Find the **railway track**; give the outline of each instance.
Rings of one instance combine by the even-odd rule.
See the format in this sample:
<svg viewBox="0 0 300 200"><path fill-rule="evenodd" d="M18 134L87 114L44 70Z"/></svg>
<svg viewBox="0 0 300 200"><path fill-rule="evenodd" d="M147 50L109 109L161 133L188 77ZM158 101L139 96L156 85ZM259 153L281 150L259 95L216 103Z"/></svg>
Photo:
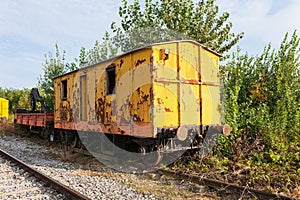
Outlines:
<svg viewBox="0 0 300 200"><path fill-rule="evenodd" d="M48 176L38 171L11 155L0 149L0 199L21 199L19 198L33 199L90 199L81 194L69 188Z"/></svg>
<svg viewBox="0 0 300 200"><path fill-rule="evenodd" d="M245 199L242 197L247 196L251 197L249 198L260 199L279 199L286 200L290 200L294 199L283 195L275 194L264 191L254 189L247 187L240 186L212 179L202 178L195 175L186 174L178 173L173 171L162 169L160 169L156 172L166 176L170 176L178 178L177 179L189 181L196 184L203 185L219 190L221 190L231 192L236 194L242 198L239 199Z"/></svg>

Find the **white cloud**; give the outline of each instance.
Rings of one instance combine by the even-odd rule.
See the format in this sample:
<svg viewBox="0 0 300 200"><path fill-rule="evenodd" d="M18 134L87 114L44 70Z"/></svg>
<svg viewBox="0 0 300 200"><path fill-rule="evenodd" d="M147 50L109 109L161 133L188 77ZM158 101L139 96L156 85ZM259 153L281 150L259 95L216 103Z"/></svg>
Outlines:
<svg viewBox="0 0 300 200"><path fill-rule="evenodd" d="M111 4L116 1L86 1L89 3L82 3L82 1L74 0L63 1L59 0L55 0L37 1L33 0L21 1L13 1L7 0L1 3L0 13L0 34L14 34L19 35L33 42L47 47L54 44L57 41L68 45L76 43L77 44L84 44L89 41L102 36L104 31L109 28L110 21L117 19L116 11L118 3Z"/></svg>
<svg viewBox="0 0 300 200"><path fill-rule="evenodd" d="M48 0L38 1L32 0L20 1L2 0L0 10L0 87L31 87L36 85L37 79L42 72L42 63L44 59L44 54L50 51L54 52L54 45L57 41L61 49L66 50L67 59L71 60L78 55L80 47L91 48L96 39L101 39L105 31L110 29L110 23L118 19L118 14L119 0L90 0L85 2L78 0Z"/></svg>
<svg viewBox="0 0 300 200"><path fill-rule="evenodd" d="M264 46L271 42L273 47L277 47L282 40L286 32L292 33L295 30L300 30L300 23L298 20L300 17L300 0L287 0L283 1L279 0L217 0L217 5L219 5L221 13L226 11L230 13L230 20L233 24L233 32L245 32L245 37L241 43L243 50L255 54L260 53Z"/></svg>

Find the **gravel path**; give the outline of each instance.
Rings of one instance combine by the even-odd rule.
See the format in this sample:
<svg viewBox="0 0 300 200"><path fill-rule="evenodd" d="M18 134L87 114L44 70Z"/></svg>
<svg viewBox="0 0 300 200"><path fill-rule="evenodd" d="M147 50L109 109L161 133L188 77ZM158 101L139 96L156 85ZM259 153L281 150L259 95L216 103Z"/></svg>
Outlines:
<svg viewBox="0 0 300 200"><path fill-rule="evenodd" d="M16 138L12 136L0 135L0 147L4 150L48 175L77 191L93 199L156 199L158 198L151 194L142 194L124 184L120 181L114 179L107 176L101 176L101 172L97 173L86 169L86 167L75 164L69 162L65 162L51 158L49 155L55 152L59 155L59 150L51 147L46 147L38 145L23 138Z"/></svg>

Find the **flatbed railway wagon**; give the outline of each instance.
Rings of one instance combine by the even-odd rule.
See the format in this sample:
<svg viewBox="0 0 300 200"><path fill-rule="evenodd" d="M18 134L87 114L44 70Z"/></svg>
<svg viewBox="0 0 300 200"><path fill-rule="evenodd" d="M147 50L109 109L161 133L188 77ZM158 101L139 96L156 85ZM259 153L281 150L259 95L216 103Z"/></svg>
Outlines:
<svg viewBox="0 0 300 200"><path fill-rule="evenodd" d="M53 126L54 114L53 112L37 113L26 112L24 111L19 110L16 114L15 121L18 124L27 126L32 130L30 131L34 132L34 128L39 128L39 130L43 130L49 129ZM39 131L40 134L41 131Z"/></svg>
<svg viewBox="0 0 300 200"><path fill-rule="evenodd" d="M31 110L21 109L17 109L15 115L15 123L24 126L30 130L31 132L40 134L45 137L47 137L51 136L50 140L53 141L54 137L54 113L50 111L49 110L45 105L43 100L39 93L37 88L32 88L30 95L31 106ZM37 106L37 105L38 101L40 104L40 111Z"/></svg>

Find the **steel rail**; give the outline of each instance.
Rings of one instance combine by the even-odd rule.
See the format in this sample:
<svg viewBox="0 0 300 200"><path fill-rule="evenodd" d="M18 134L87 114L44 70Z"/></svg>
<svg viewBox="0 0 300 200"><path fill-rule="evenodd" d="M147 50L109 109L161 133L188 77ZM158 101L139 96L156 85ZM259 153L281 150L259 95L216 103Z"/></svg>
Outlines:
<svg viewBox="0 0 300 200"><path fill-rule="evenodd" d="M0 155L1 155L12 161L22 168L23 169L30 173L39 179L49 184L58 191L62 193L68 197L70 199L77 199L86 200L91 199L70 188L66 186L52 178L37 170L29 166L22 161L4 151L0 149Z"/></svg>
<svg viewBox="0 0 300 200"><path fill-rule="evenodd" d="M246 193L247 192L251 194L260 199L275 199L292 200L293 198L282 195L270 193L268 192L250 188L246 186L247 187L240 186L233 184L224 182L217 180L210 179L199 177L195 175L192 175L179 173L172 171L163 169L159 169L158 172L164 175L174 177L174 176L178 178L183 180L190 181L197 184L203 185L214 188L220 189L222 188L231 191L240 195L242 195Z"/></svg>

